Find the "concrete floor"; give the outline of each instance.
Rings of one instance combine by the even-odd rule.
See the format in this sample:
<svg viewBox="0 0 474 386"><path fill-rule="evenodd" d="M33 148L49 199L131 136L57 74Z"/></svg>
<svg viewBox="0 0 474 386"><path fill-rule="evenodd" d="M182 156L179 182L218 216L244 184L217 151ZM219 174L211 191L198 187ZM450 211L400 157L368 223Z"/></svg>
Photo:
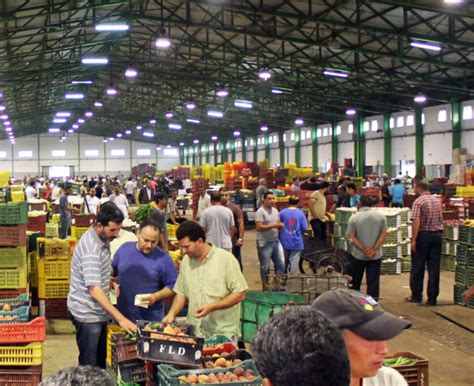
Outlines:
<svg viewBox="0 0 474 386"><path fill-rule="evenodd" d="M453 295L454 273L442 271L441 280L441 291L438 307L430 307L406 303L403 299L411 294L408 287L408 274L393 276L382 276L381 283L381 303L386 309L395 314L404 316L413 322L413 327L389 342L391 352L411 352L429 360L429 366L430 386L474 386L474 376L472 372L474 360L474 334L436 315L432 311L453 305ZM62 335L48 334L45 349L43 376L47 376L62 368L76 364L78 354L75 342L74 335L67 333L67 329L61 322ZM245 244L243 249L244 263L244 273L251 290L260 290L258 263L255 246L255 231L247 231L245 238ZM465 315L474 318L474 310L460 307Z"/></svg>

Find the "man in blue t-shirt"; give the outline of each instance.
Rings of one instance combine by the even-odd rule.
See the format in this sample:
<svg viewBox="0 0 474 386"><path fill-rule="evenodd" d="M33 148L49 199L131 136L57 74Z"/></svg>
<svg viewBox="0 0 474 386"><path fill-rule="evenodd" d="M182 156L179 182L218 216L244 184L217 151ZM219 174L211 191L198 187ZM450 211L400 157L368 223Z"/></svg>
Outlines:
<svg viewBox="0 0 474 386"><path fill-rule="evenodd" d="M401 184L401 180L399 179L395 179L394 184L391 188L390 192L392 197L392 207L395 207L402 208L404 203L405 187Z"/></svg>
<svg viewBox="0 0 474 386"><path fill-rule="evenodd" d="M137 235L138 241L124 243L116 253L112 264L113 272L112 282L117 291L117 305L119 310L128 318L133 321L140 320L161 321L165 314L163 299L174 296L173 288L178 275L176 268L170 256L158 247L160 236L158 224L152 220L146 220L140 225L140 229ZM135 295L151 294L147 298L143 299L143 303L147 308L135 305Z"/></svg>
<svg viewBox="0 0 474 386"><path fill-rule="evenodd" d="M301 254L304 248L303 233L308 227L307 219L303 212L297 207L299 201L299 197L292 196L289 200L289 207L280 211L280 221L284 224L284 228L280 232L280 241L284 249L285 259L285 273L296 274L298 273L298 265Z"/></svg>
<svg viewBox="0 0 474 386"><path fill-rule="evenodd" d="M353 207L357 208L361 196L358 194L357 193L357 189L355 184L351 182L352 183L347 184L346 189L347 187L347 191L349 198L349 207Z"/></svg>

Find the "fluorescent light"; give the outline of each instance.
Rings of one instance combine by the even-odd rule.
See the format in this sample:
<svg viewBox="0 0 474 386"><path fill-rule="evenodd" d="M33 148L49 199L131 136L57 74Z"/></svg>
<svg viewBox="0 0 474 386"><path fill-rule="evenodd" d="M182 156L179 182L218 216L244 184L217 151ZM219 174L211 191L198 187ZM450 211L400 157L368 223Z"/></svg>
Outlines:
<svg viewBox="0 0 474 386"><path fill-rule="evenodd" d="M304 120L301 118L296 118L295 120L295 124L298 125L302 125L304 124Z"/></svg>
<svg viewBox="0 0 474 386"><path fill-rule="evenodd" d="M143 132L143 136L152 138L153 136L154 138L154 133L152 132L145 132L147 131Z"/></svg>
<svg viewBox="0 0 474 386"><path fill-rule="evenodd" d="M85 116L90 118L91 116L92 118L93 114L91 111L87 111L86 113L85 111Z"/></svg>
<svg viewBox="0 0 474 386"><path fill-rule="evenodd" d="M86 121L82 118L79 118L77 122L80 124L84 123Z"/></svg>
<svg viewBox="0 0 474 386"><path fill-rule="evenodd" d="M158 151L159 151L163 148L161 146L157 146L156 149Z"/></svg>
<svg viewBox="0 0 474 386"><path fill-rule="evenodd" d="M66 93L65 95L65 99L82 99L84 98L84 94L82 93Z"/></svg>
<svg viewBox="0 0 474 386"><path fill-rule="evenodd" d="M137 125L136 128L138 130L142 130L143 126L141 125Z"/></svg>
<svg viewBox="0 0 474 386"><path fill-rule="evenodd" d="M66 123L67 121L67 119L63 118L54 118L53 121L53 123Z"/></svg>
<svg viewBox="0 0 474 386"><path fill-rule="evenodd" d="M184 142L180 142L179 145L180 146L184 146ZM6 155L5 156L6 158Z"/></svg>
<svg viewBox="0 0 474 386"><path fill-rule="evenodd" d="M153 119L153 118L149 120L149 123L153 125L156 124L157 120L156 122L156 119Z"/></svg>
<svg viewBox="0 0 474 386"><path fill-rule="evenodd" d="M271 74L270 71L266 70L261 70L258 75L260 79L266 81L271 78Z"/></svg>
<svg viewBox="0 0 474 386"><path fill-rule="evenodd" d="M461 4L465 1L463 0L444 0L444 3L449 4Z"/></svg>
<svg viewBox="0 0 474 386"><path fill-rule="evenodd" d="M188 110L194 110L196 108L196 104L194 102L190 101L191 102L187 102L186 105L185 105Z"/></svg>
<svg viewBox="0 0 474 386"><path fill-rule="evenodd" d="M73 81L70 83L76 85L81 84L85 84L89 85L93 83L91 80L86 80L84 81Z"/></svg>
<svg viewBox="0 0 474 386"><path fill-rule="evenodd" d="M218 137L214 135L214 136L211 137L212 142L213 141L215 141L219 138Z"/></svg>
<svg viewBox="0 0 474 386"><path fill-rule="evenodd" d="M125 133L126 135L130 135L131 134L131 130L126 130Z"/></svg>
<svg viewBox="0 0 474 386"><path fill-rule="evenodd" d="M193 140L194 145L195 144L198 144L199 143L199 139L197 139Z"/></svg>
<svg viewBox="0 0 474 386"><path fill-rule="evenodd" d="M72 129L68 129L68 133L72 133L75 131Z"/></svg>
<svg viewBox="0 0 474 386"><path fill-rule="evenodd" d="M105 137L103 140L103 143L107 143L107 139Z"/></svg>
<svg viewBox="0 0 474 386"><path fill-rule="evenodd" d="M96 101L94 104L95 107L102 107L103 105L100 101Z"/></svg>
<svg viewBox="0 0 474 386"><path fill-rule="evenodd" d="M268 126L266 125L262 125L260 128L261 131L264 132L268 131Z"/></svg>
<svg viewBox="0 0 474 386"><path fill-rule="evenodd" d="M346 110L346 115L347 115L351 116L356 114L356 110L352 108Z"/></svg>
<svg viewBox="0 0 474 386"><path fill-rule="evenodd" d="M168 125L169 129L177 130L181 130L182 126L179 124L175 123L171 123Z"/></svg>
<svg viewBox="0 0 474 386"><path fill-rule="evenodd" d="M324 70L323 74L327 76L331 76L343 78L347 78L349 75L349 73L343 71L327 69L325 70Z"/></svg>
<svg viewBox="0 0 474 386"><path fill-rule="evenodd" d="M219 97L223 97L221 98L227 97L229 93L228 92L227 90L223 89L219 90L218 90L216 94Z"/></svg>
<svg viewBox="0 0 474 386"><path fill-rule="evenodd" d="M185 120L187 121L187 122L196 124L200 124L200 120L191 118L189 118Z"/></svg>
<svg viewBox="0 0 474 386"><path fill-rule="evenodd" d="M56 115L58 117L70 117L71 115L71 113L69 112L57 112Z"/></svg>
<svg viewBox="0 0 474 386"><path fill-rule="evenodd" d="M115 139L113 137L108 137L110 138L107 140L112 141Z"/></svg>
<svg viewBox="0 0 474 386"><path fill-rule="evenodd" d="M136 70L132 68L128 68L125 72L125 76L128 77L136 77L138 73L137 70Z"/></svg>
<svg viewBox="0 0 474 386"><path fill-rule="evenodd" d="M112 96L117 94L117 90L114 88L111 87L106 90L107 95Z"/></svg>
<svg viewBox="0 0 474 386"><path fill-rule="evenodd" d="M219 118L223 118L224 114L224 113L219 111L213 110L209 110L207 113L208 116L211 117Z"/></svg>
<svg viewBox="0 0 474 386"><path fill-rule="evenodd" d="M275 88L271 90L272 94L282 94L283 92L282 90L276 89Z"/></svg>
<svg viewBox="0 0 474 386"><path fill-rule="evenodd" d="M6 127L5 130L7 132L11 132L12 130L12 128L10 127Z"/></svg>
<svg viewBox="0 0 474 386"><path fill-rule="evenodd" d="M170 47L171 45L171 41L167 38L163 37L159 37L155 42L155 46L158 48L165 49Z"/></svg>
<svg viewBox="0 0 474 386"><path fill-rule="evenodd" d="M429 50L436 51L440 51L442 48L443 47L437 44L425 41L411 41L410 44L413 47Z"/></svg>
<svg viewBox="0 0 474 386"><path fill-rule="evenodd" d="M0 111L5 111L6 110L6 106L2 105L0 105Z"/></svg>
<svg viewBox="0 0 474 386"><path fill-rule="evenodd" d="M0 119L5 120L7 120L9 118L8 115L4 114L0 116Z"/></svg>
<svg viewBox="0 0 474 386"><path fill-rule="evenodd" d="M86 58L82 58L81 61L82 64L108 64L108 58L100 57L88 57Z"/></svg>
<svg viewBox="0 0 474 386"><path fill-rule="evenodd" d="M419 95L415 96L414 101L417 103L425 103L427 100L426 96L422 94L417 94Z"/></svg>
<svg viewBox="0 0 474 386"><path fill-rule="evenodd" d="M11 122L9 121L4 121L3 124L7 126L10 126L11 124Z"/></svg>
<svg viewBox="0 0 474 386"><path fill-rule="evenodd" d="M0 92L0 98L3 98L3 94L4 93Z"/></svg>
<svg viewBox="0 0 474 386"><path fill-rule="evenodd" d="M236 136L240 136L241 132L240 134L240 131L237 130L233 132L233 135Z"/></svg>
<svg viewBox="0 0 474 386"><path fill-rule="evenodd" d="M248 109L252 109L253 105L254 104L250 101L242 100L234 100L234 106L236 107Z"/></svg>
<svg viewBox="0 0 474 386"><path fill-rule="evenodd" d="M95 26L95 30L100 32L109 31L107 32L125 31L129 30L129 26L126 24L99 24Z"/></svg>
<svg viewBox="0 0 474 386"><path fill-rule="evenodd" d="M121 138L122 137L122 133L117 133L116 136L117 138Z"/></svg>
<svg viewBox="0 0 474 386"><path fill-rule="evenodd" d="M78 129L79 127L79 125L77 124L73 124L72 127L74 129Z"/></svg>

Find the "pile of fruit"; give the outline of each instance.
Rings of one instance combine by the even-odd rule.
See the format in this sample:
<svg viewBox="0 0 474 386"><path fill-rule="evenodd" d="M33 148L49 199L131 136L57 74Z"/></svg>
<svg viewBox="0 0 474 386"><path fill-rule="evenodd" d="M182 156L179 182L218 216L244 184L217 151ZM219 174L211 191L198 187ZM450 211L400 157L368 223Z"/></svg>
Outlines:
<svg viewBox="0 0 474 386"><path fill-rule="evenodd" d="M213 354L210 358L208 357L204 359L204 367L207 368L223 368L234 367L239 365L243 362L242 361L241 359L233 358L235 359L230 358L228 353L225 352L221 354Z"/></svg>
<svg viewBox="0 0 474 386"><path fill-rule="evenodd" d="M182 336L187 336L189 335L185 333L187 326L177 326L173 324L169 324L160 322L149 322L143 329L143 331L173 335Z"/></svg>
<svg viewBox="0 0 474 386"><path fill-rule="evenodd" d="M47 215L47 212L38 210L33 210L28 212L28 217L37 217Z"/></svg>
<svg viewBox="0 0 474 386"><path fill-rule="evenodd" d="M232 371L226 371L204 374L193 373L191 374L180 376L179 379L180 384L222 384L232 382L251 382L258 378L254 375L254 371L250 369L245 370L241 367L237 367Z"/></svg>

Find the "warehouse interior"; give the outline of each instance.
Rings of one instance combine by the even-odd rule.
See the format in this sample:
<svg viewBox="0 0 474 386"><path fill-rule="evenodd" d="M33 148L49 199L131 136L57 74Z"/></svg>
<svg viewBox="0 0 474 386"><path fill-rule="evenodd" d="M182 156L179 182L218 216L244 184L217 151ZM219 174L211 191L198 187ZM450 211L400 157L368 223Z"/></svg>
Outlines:
<svg viewBox="0 0 474 386"><path fill-rule="evenodd" d="M357 196L378 196L381 214L398 217L395 225L389 225L394 242L380 247L391 268L382 272L380 304L389 312L412 321L413 327L390 341L390 353L413 354L414 379L399 370L410 386L472 386L471 362L474 355L473 302L461 297L474 283L474 5L470 0L409 1L405 0L183 0L0 0L0 259L0 304L18 304L18 295L29 308L25 322L44 316L46 336L36 340L2 338L2 315L18 317L9 307L0 312L0 384L14 386L15 367L22 365L28 376L19 385L35 385L60 369L78 364L75 330L66 305L70 282L69 264L82 235L94 227L96 217L87 206L88 191L104 182L105 201L131 177L135 184L128 200L124 228L138 233L137 213L155 210L138 198L150 180L178 192L179 209L187 219L197 220L201 188L211 192L223 187L243 212L245 235L242 248L243 272L249 291L260 293L262 286L256 224L260 179L275 196L275 208L285 210L292 196L298 196L300 208L311 217L311 190L299 186L330 182L325 201L329 224L324 236L331 248L351 253L346 211L335 209L341 178L348 175L357 188ZM444 225L441 252L440 294L435 308L409 303L412 262L412 207L419 194L416 183L429 183L429 192L440 200ZM41 195L47 186L53 191L63 183L72 187L68 242L61 240L60 202ZM384 201L383 185L386 178L393 186L398 178L405 188L400 210ZM120 385L167 385L164 380L150 381L148 366L145 379L123 380L109 364L109 373ZM22 362L4 353L14 344L20 357L28 344L35 344L35 357ZM67 249L68 261L46 255L48 246ZM41 276L46 266L67 267L67 272L51 277ZM178 256L179 242L169 237L170 257ZM28 199L28 185L35 187L34 198ZM10 264L18 250L18 267ZM242 338L251 353L252 340ZM84 196L80 188L85 180L88 187ZM188 189L177 184L189 180Z"/></svg>

